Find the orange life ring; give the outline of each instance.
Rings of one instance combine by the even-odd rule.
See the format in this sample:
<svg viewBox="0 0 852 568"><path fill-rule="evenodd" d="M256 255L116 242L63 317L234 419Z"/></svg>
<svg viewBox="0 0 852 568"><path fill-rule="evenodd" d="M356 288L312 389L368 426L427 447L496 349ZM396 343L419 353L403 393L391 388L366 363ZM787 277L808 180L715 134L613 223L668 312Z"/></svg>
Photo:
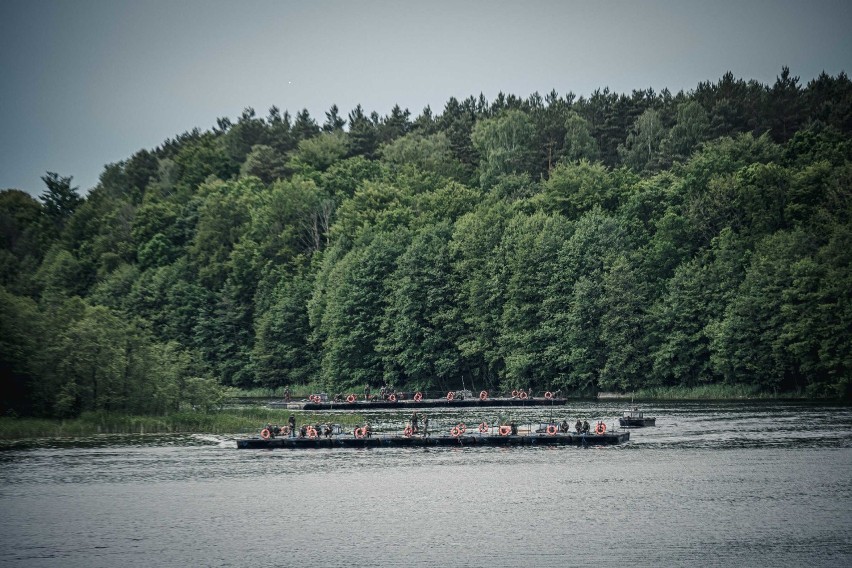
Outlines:
<svg viewBox="0 0 852 568"><path fill-rule="evenodd" d="M482 422L479 426L479 432L484 433L488 431L489 430L489 426L486 422Z"/></svg>
<svg viewBox="0 0 852 568"><path fill-rule="evenodd" d="M556 434L557 432L557 428L556 426L551 424L547 426L547 434L552 436Z"/></svg>
<svg viewBox="0 0 852 568"><path fill-rule="evenodd" d="M354 430L354 434L355 438L361 439L365 436L365 432L363 427L359 427Z"/></svg>
<svg viewBox="0 0 852 568"><path fill-rule="evenodd" d="M460 423L456 426L458 427L462 434L466 432L466 426L464 423Z"/></svg>
<svg viewBox="0 0 852 568"><path fill-rule="evenodd" d="M519 393L518 392L517 390L513 390L511 394L512 398L517 398Z"/></svg>
<svg viewBox="0 0 852 568"><path fill-rule="evenodd" d="M527 393L524 391L520 391L519 396L520 399L527 399L528 397Z"/></svg>
<svg viewBox="0 0 852 568"><path fill-rule="evenodd" d="M265 439L265 440L270 438L270 432L268 429L264 428L261 432L260 434L263 439Z"/></svg>
<svg viewBox="0 0 852 568"><path fill-rule="evenodd" d="M406 426L403 432L404 436L407 437L411 437L411 436L413 432L412 428L410 426Z"/></svg>
<svg viewBox="0 0 852 568"><path fill-rule="evenodd" d="M414 399L416 402L420 402L421 401L423 397L421 393L419 392L418 392L414 395Z"/></svg>
<svg viewBox="0 0 852 568"><path fill-rule="evenodd" d="M389 401L392 402L396 402L397 400L397 398L395 394L391 394L388 398Z"/></svg>
<svg viewBox="0 0 852 568"><path fill-rule="evenodd" d="M549 400L553 398L553 394L549 391L546 391L544 397Z"/></svg>
<svg viewBox="0 0 852 568"><path fill-rule="evenodd" d="M350 394L347 398L347 402L352 403L356 402L356 398L354 394Z"/></svg>
<svg viewBox="0 0 852 568"><path fill-rule="evenodd" d="M500 426L500 430L499 428L500 435L506 436L507 435L511 432L511 428L508 426Z"/></svg>
<svg viewBox="0 0 852 568"><path fill-rule="evenodd" d="M453 391L451 391L447 393L446 398L449 402L450 401L454 400L455 395Z"/></svg>
<svg viewBox="0 0 852 568"><path fill-rule="evenodd" d="M309 438L315 438L319 435L318 434L317 430L313 427L309 427L307 430L307 434Z"/></svg>
<svg viewBox="0 0 852 568"><path fill-rule="evenodd" d="M479 396L480 400L486 400L488 397L488 392L484 390L480 392Z"/></svg>
<svg viewBox="0 0 852 568"><path fill-rule="evenodd" d="M595 433L599 435L605 434L606 430L606 426L604 422L600 421L596 425L595 429Z"/></svg>
<svg viewBox="0 0 852 568"><path fill-rule="evenodd" d="M459 437L462 433L459 427L457 426L456 426L452 428L450 432L453 437Z"/></svg>

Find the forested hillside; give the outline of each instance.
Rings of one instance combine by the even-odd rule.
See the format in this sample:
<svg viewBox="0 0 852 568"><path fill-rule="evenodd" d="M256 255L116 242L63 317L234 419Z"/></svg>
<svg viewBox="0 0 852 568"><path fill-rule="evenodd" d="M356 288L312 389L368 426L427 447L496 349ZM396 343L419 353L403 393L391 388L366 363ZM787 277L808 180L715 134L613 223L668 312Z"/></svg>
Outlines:
<svg viewBox="0 0 852 568"><path fill-rule="evenodd" d="M187 404L203 406L218 384L243 387L313 384L335 394L383 384L441 391L469 386L498 390L522 387L581 395L658 386L729 384L813 396L850 397L852 358L852 84L846 74L819 77L804 86L785 68L772 86L726 76L677 94L640 90L626 95L600 89L587 98L569 95L452 99L438 112L426 108L417 116L396 106L386 117L357 107L345 117L333 106L322 119L272 108L264 119L248 108L235 122L221 117L210 131L193 130L105 168L96 187L83 197L65 176L48 172L39 200L13 188L0 193L0 356L3 412L69 417L91 409L160 414Z"/></svg>

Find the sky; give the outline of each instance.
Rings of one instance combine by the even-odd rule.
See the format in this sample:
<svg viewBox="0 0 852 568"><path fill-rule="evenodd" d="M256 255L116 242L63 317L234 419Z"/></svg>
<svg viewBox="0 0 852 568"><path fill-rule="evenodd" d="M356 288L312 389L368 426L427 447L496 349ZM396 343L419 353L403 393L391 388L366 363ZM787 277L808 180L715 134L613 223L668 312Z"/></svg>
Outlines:
<svg viewBox="0 0 852 568"><path fill-rule="evenodd" d="M72 178L82 193L95 186L104 167L194 128L211 129L219 116L235 120L247 106L265 117L273 104L294 114L305 107L321 125L329 108L336 103L344 117L357 104L386 116L395 103L417 115L428 105L439 114L450 97L484 96L491 101L500 92L526 97L534 92L585 95L605 86L618 93L648 88L691 91L702 81L716 82L726 72L772 85L784 65L805 84L824 71L833 76L852 68L852 3L847 0L616 1L532 0L515 1L294 0L229 2L216 0L0 0L0 189L17 188L39 196L45 189L40 177L50 170Z"/></svg>

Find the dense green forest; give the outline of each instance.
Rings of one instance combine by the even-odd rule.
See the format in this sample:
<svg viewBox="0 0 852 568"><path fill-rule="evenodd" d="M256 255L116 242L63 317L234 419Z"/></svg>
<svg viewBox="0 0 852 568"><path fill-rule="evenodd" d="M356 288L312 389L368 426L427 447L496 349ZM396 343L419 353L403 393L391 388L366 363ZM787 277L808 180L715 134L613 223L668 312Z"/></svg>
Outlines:
<svg viewBox="0 0 852 568"><path fill-rule="evenodd" d="M39 199L14 188L0 192L0 375L4 413L69 417L91 410L154 413L210 405L225 385L245 388L306 385L341 394L384 383L419 390L532 388L581 395L658 386L748 385L764 392L849 398L852 379L852 84L846 74L820 76L804 85L784 67L773 86L726 76L686 92L638 90L626 95L599 89L586 98L568 94L451 98L439 114L426 107L418 117L396 106L386 117L358 106L344 118L334 105L320 123L304 109L293 116L274 107L264 119L248 107L236 121L221 117L210 131L192 130L105 168L96 187L82 196L69 177L47 172Z"/></svg>

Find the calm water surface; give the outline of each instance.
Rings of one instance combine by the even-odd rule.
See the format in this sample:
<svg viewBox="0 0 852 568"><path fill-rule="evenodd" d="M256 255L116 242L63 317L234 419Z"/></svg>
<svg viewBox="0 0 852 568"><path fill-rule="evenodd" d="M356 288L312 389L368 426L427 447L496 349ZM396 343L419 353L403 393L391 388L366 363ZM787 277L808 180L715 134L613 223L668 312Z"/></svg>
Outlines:
<svg viewBox="0 0 852 568"><path fill-rule="evenodd" d="M565 447L283 450L236 450L235 436L122 436L8 445L0 454L0 565L31 567L267 566L322 567L379 566L608 566L628 562L638 566L852 566L852 411L851 407L785 403L683 403L643 406L646 413L657 417L657 427L633 430L628 445L602 448ZM616 421L621 403L571 403L563 408L501 411L521 422L559 418ZM472 425L496 418L496 411L429 412L433 428L447 428L461 419ZM378 411L369 417L379 429L398 430L405 416Z"/></svg>

